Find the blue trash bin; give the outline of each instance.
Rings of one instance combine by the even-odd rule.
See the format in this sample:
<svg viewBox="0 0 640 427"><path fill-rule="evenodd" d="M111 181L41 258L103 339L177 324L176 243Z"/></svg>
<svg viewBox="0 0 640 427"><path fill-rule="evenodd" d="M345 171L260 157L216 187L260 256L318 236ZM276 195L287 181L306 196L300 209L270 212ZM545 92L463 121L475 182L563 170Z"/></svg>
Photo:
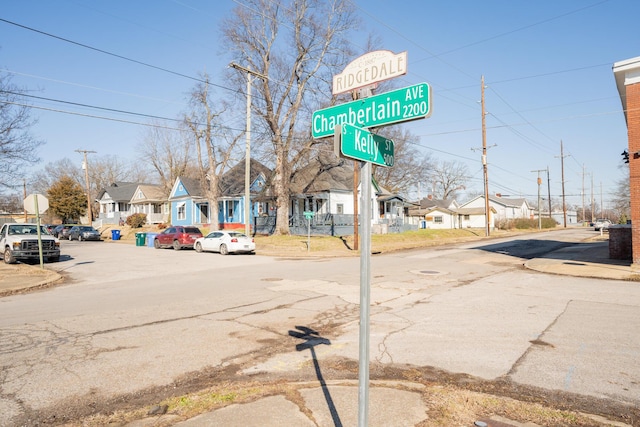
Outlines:
<svg viewBox="0 0 640 427"><path fill-rule="evenodd" d="M116 229L112 229L114 230L111 230L112 236L112 240L120 240L120 230Z"/></svg>
<svg viewBox="0 0 640 427"><path fill-rule="evenodd" d="M146 235L147 241L147 246L150 247L154 247L154 243L155 237L159 234L157 233L149 233L149 231Z"/></svg>

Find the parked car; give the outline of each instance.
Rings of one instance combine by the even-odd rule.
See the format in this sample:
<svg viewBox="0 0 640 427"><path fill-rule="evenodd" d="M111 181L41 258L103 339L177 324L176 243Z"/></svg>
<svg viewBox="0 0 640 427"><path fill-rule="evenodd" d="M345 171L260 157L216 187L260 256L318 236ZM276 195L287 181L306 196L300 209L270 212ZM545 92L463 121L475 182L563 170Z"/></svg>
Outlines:
<svg viewBox="0 0 640 427"><path fill-rule="evenodd" d="M97 240L97 241L101 240L100 233L94 228L90 226L73 226L68 232L68 236L67 236L69 240L76 240L80 241L87 240Z"/></svg>
<svg viewBox="0 0 640 427"><path fill-rule="evenodd" d="M171 247L175 250L180 250L184 248L193 248L196 239L203 237L201 232L196 226L170 226L162 232L155 236L154 243L155 249Z"/></svg>
<svg viewBox="0 0 640 427"><path fill-rule="evenodd" d="M594 224L594 230L597 231L604 230L608 230L609 226L611 225L611 221L607 219L597 219Z"/></svg>
<svg viewBox="0 0 640 427"><path fill-rule="evenodd" d="M208 251L217 252L223 255L226 255L230 253L255 253L255 242L253 238L247 236L241 232L220 230L222 231L214 231L210 233L205 237L197 238L194 244L194 249L198 252Z"/></svg>
<svg viewBox="0 0 640 427"><path fill-rule="evenodd" d="M20 260L38 260L41 254L50 261L56 262L60 260L60 244L59 240L48 234L42 225L40 228L40 233L41 247L39 246L38 237L38 227L36 224L20 223L5 223L0 230L0 247L2 247L4 263L9 264L13 264Z"/></svg>
<svg viewBox="0 0 640 427"><path fill-rule="evenodd" d="M51 235L53 235L53 231L56 226L55 224L45 224L41 226Z"/></svg>
<svg viewBox="0 0 640 427"><path fill-rule="evenodd" d="M68 235L69 231L75 224L63 224L56 226L53 230L53 235L59 239L68 239Z"/></svg>

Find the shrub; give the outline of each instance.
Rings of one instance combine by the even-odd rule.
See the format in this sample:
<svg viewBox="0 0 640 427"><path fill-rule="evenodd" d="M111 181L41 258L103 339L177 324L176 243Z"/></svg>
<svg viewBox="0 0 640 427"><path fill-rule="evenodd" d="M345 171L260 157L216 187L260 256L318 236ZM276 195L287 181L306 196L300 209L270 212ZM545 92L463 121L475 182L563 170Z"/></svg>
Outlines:
<svg viewBox="0 0 640 427"><path fill-rule="evenodd" d="M510 220L503 220L498 224L498 228L503 230L518 229L522 230L525 229L538 229L538 219L517 218ZM541 228L546 229L554 228L558 225L555 220L544 216L541 220Z"/></svg>
<svg viewBox="0 0 640 427"><path fill-rule="evenodd" d="M146 222L147 218L146 214L142 213L136 213L127 217L126 222L126 224L130 226L132 228L141 228Z"/></svg>

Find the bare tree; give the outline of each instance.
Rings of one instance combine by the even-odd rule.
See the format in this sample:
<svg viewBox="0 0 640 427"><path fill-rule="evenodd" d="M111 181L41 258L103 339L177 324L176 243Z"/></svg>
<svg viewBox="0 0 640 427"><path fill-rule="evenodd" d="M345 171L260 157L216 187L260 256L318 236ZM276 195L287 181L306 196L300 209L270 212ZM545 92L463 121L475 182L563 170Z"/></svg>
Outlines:
<svg viewBox="0 0 640 427"><path fill-rule="evenodd" d="M95 201L100 191L115 182L143 182L148 183L148 171L133 163L124 161L117 157L104 155L88 159L91 200ZM64 158L45 165L43 169L34 173L30 179L30 186L36 193L47 194L54 184L72 179L86 192L86 186L85 173L81 166L79 159Z"/></svg>
<svg viewBox="0 0 640 427"><path fill-rule="evenodd" d="M92 191L92 195L96 196L101 190L115 182L155 183L149 179L149 172L145 165L137 164L131 161L125 161L118 157L104 155L106 156L98 156L88 159L89 174L89 178ZM81 182L84 183L84 176Z"/></svg>
<svg viewBox="0 0 640 427"><path fill-rule="evenodd" d="M631 217L630 210L630 189L629 170L628 165L623 165L624 174L620 179L616 181L616 187L614 191L613 209L620 223L625 223Z"/></svg>
<svg viewBox="0 0 640 427"><path fill-rule="evenodd" d="M35 172L31 177L29 181L29 184L36 193L47 194L48 191L53 184L62 180L62 178L69 177L73 178L77 183L83 187L85 186L84 172L82 170L78 162L75 162L68 158L62 158L62 159L52 162L47 163L42 169Z"/></svg>
<svg viewBox="0 0 640 427"><path fill-rule="evenodd" d="M373 175L377 182L388 190L392 192L407 196L411 190L415 189L418 184L427 182L432 172L433 164L430 154L421 152L415 144L418 140L417 136L413 135L408 131L400 126L393 126L378 130L375 132L385 137L394 141L394 163L393 167L374 167L373 171Z"/></svg>
<svg viewBox="0 0 640 427"><path fill-rule="evenodd" d="M458 192L465 189L467 184L471 177L466 165L457 161L444 161L434 164L430 179L434 186L434 196L443 199L455 199Z"/></svg>
<svg viewBox="0 0 640 427"><path fill-rule="evenodd" d="M346 0L292 0L275 2L271 0L248 0L234 9L232 17L224 22L222 31L225 48L239 64L266 77L255 80L258 93L255 97L254 110L262 122L262 132L270 143L269 150L275 163L273 185L277 205L276 234L289 234L289 224L288 219L291 175L306 150L318 142L311 139L308 119L311 113L312 101L317 101L319 94L330 94L330 75L348 62L350 51L346 35L357 28L352 1ZM246 76L236 72L234 78L241 94Z"/></svg>
<svg viewBox="0 0 640 427"><path fill-rule="evenodd" d="M137 148L138 153L141 161L146 161L157 174L158 178L158 183L162 186L164 193L168 196L174 183L178 177L188 177L195 178L197 175L197 168L192 167L195 160L193 153L193 145L188 131L182 130L176 130L156 121L153 127L149 127L144 137L143 141Z"/></svg>
<svg viewBox="0 0 640 427"><path fill-rule="evenodd" d="M234 149L241 134L228 138L223 129L218 124L219 117L223 110L216 111L212 108L213 103L210 97L210 91L209 76L205 73L202 77L202 82L197 84L190 96L191 113L185 119L185 123L191 131L195 144L199 178L209 206L211 230L219 230L219 206L218 202L221 195L220 181L231 159ZM246 211L245 216L250 214Z"/></svg>
<svg viewBox="0 0 640 427"><path fill-rule="evenodd" d="M24 91L11 83L8 76L0 74L0 187L8 188L17 186L24 176L25 166L39 162L36 150L43 142L34 138L30 132L31 127L35 124L35 120L30 117L31 110L22 97Z"/></svg>

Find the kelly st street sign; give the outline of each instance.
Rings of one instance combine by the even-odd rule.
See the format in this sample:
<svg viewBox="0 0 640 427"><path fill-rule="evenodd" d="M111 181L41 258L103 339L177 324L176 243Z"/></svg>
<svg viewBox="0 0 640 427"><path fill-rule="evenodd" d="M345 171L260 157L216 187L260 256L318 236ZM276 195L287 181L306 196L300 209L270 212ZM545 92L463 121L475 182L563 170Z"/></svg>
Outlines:
<svg viewBox="0 0 640 427"><path fill-rule="evenodd" d="M374 127L429 117L431 113L431 88L426 82L362 99L315 111L312 117L312 138L321 138L333 135L336 125L349 124L363 128Z"/></svg>
<svg viewBox="0 0 640 427"><path fill-rule="evenodd" d="M346 157L368 162L381 166L390 167L394 165L394 142L381 136L371 133L364 129L347 124L343 124L335 126L335 141L336 147L339 144L341 154Z"/></svg>

